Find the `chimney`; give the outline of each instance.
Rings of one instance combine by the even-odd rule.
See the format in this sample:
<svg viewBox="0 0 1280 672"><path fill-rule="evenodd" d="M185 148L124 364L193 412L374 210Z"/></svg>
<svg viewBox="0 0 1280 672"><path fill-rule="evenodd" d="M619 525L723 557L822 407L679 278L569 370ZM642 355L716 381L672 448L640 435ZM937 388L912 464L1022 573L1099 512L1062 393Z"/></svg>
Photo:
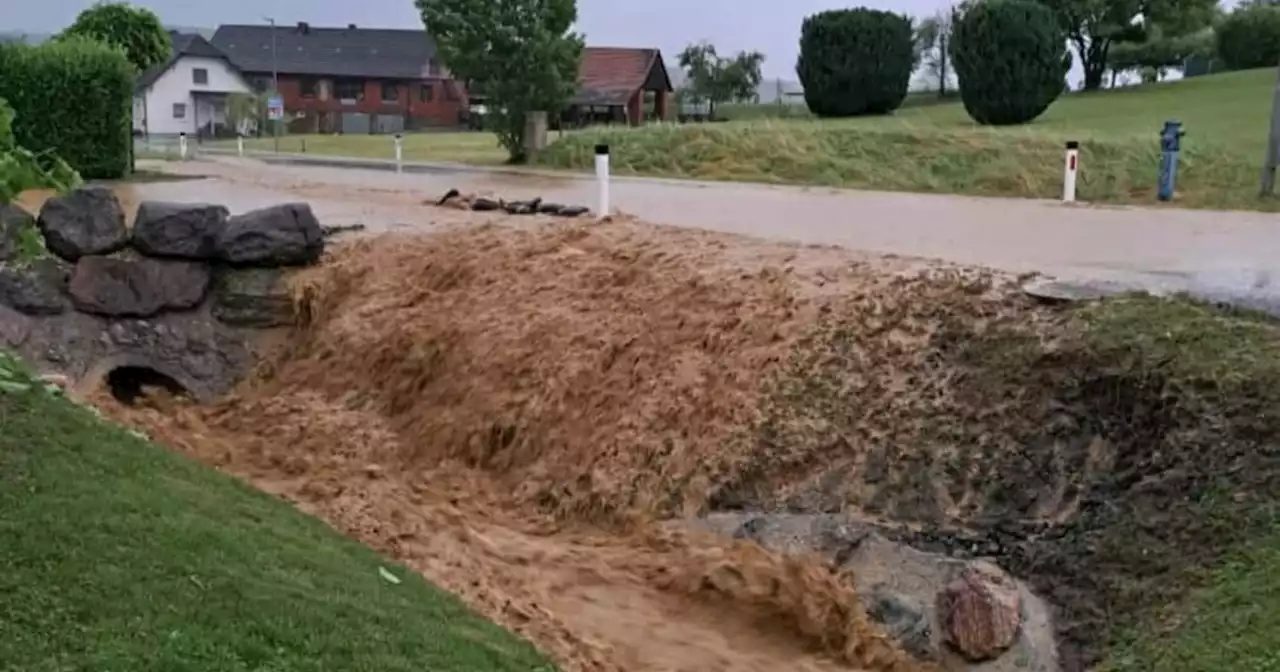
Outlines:
<svg viewBox="0 0 1280 672"><path fill-rule="evenodd" d="M304 35L309 34L310 28L308 22L297 22L296 33Z"/></svg>
<svg viewBox="0 0 1280 672"><path fill-rule="evenodd" d="M354 23L349 23L347 27L350 30L356 30L358 26Z"/></svg>

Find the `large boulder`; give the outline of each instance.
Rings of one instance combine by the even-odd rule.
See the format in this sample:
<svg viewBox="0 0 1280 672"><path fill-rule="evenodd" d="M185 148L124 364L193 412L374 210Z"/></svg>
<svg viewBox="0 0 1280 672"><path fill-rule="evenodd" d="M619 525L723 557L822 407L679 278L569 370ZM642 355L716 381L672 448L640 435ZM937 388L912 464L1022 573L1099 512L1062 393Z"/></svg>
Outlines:
<svg viewBox="0 0 1280 672"><path fill-rule="evenodd" d="M1021 602L1018 585L998 568L986 563L974 563L939 592L937 598L937 609L945 641L968 661L979 662L997 658L1015 643L1020 635L1021 619Z"/></svg>
<svg viewBox="0 0 1280 672"><path fill-rule="evenodd" d="M16 204L0 204L0 262L8 261L18 257L21 249L21 238L24 230L35 230L35 217Z"/></svg>
<svg viewBox="0 0 1280 672"><path fill-rule="evenodd" d="M146 258L134 260L97 256L88 256L80 259L71 276L69 291L76 309L84 312L113 317L147 317L165 310L182 310L195 307L203 300L210 282L210 271L207 265L194 262Z"/></svg>
<svg viewBox="0 0 1280 672"><path fill-rule="evenodd" d="M218 257L235 265L267 266L271 267L310 264L318 261L324 250L324 232L307 203L288 203L251 211L230 218L217 241Z"/></svg>
<svg viewBox="0 0 1280 672"><path fill-rule="evenodd" d="M52 197L42 207L38 220L38 225L45 238L46 246L54 254L73 262L85 256L110 254L125 247L129 239L124 213L118 200L111 190L102 186L88 186Z"/></svg>
<svg viewBox="0 0 1280 672"><path fill-rule="evenodd" d="M65 295L66 283L65 271L54 259L46 259L22 266L0 266L0 304L7 306L27 315L40 316L60 314L66 310L67 300Z"/></svg>
<svg viewBox="0 0 1280 672"><path fill-rule="evenodd" d="M278 269L256 268L227 269L220 273L212 293L212 311L214 316L223 322L231 325L265 328L290 325L294 322L294 315L292 299L283 280L283 273Z"/></svg>
<svg viewBox="0 0 1280 672"><path fill-rule="evenodd" d="M230 212L223 206L208 204L190 204L152 201L145 201L139 205L132 232L132 246L138 251L151 256L196 259L211 259L216 256L218 238L226 226Z"/></svg>

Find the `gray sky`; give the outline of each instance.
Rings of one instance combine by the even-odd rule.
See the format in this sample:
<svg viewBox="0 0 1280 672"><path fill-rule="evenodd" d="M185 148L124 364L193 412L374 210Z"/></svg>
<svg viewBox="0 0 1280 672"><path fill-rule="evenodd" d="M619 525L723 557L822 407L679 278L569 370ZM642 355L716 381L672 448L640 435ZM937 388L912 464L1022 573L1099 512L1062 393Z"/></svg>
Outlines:
<svg viewBox="0 0 1280 672"><path fill-rule="evenodd" d="M952 3L945 0L900 0L896 2L817 0L579 0L579 27L590 46L658 46L671 65L677 52L689 43L705 39L714 43L722 55L746 49L760 50L767 56L762 73L767 77L793 79L800 25L805 16L827 9L848 7L857 4L915 15L928 15ZM406 28L422 26L411 0L218 0L210 3L193 0L133 0L133 4L152 8L166 24L214 28L221 23L255 23L268 14L282 24L307 21L316 26L344 26L349 23L371 27ZM68 25L79 11L93 4L92 0L2 0L5 29L33 32L55 32Z"/></svg>

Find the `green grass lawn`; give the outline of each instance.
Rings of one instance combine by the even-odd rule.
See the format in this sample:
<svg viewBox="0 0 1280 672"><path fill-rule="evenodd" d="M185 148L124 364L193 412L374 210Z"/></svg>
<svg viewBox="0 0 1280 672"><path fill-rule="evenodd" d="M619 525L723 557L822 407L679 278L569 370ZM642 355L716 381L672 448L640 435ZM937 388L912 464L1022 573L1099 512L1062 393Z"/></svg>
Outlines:
<svg viewBox="0 0 1280 672"><path fill-rule="evenodd" d="M18 376L0 373L0 671L190 672L523 671L553 669L531 646L471 613L455 598L282 502L110 425ZM397 584L380 575L383 568L401 581ZM11 361L0 360L0 369L13 370Z"/></svg>
<svg viewBox="0 0 1280 672"><path fill-rule="evenodd" d="M506 154L497 143L496 137L492 133L459 131L453 132L404 133L402 144L403 160L410 161L499 165L505 162ZM335 135L307 134L303 135L287 135L279 137L279 151L283 153L308 153L322 155L394 160L394 142L391 135L377 135L357 134ZM258 152L276 152L276 140L268 137L246 140L246 150ZM236 141L218 141L210 145L224 149L235 149Z"/></svg>
<svg viewBox="0 0 1280 672"><path fill-rule="evenodd" d="M1246 209L1277 209L1277 201L1257 199L1258 182L1268 129L1274 69L1230 73L1110 91L1064 95L1032 124L994 129L973 124L960 103L906 106L893 115L836 120L772 119L678 126L660 125L636 129L602 128L568 134L539 158L545 166L588 170L595 143L610 143L614 170L624 173L681 177L980 195L1057 198L1061 193L1064 142L1074 139L1082 144L1078 199L1099 202L1154 204L1159 158L1159 132L1166 118L1181 120L1186 131L1175 204L1191 207Z"/></svg>

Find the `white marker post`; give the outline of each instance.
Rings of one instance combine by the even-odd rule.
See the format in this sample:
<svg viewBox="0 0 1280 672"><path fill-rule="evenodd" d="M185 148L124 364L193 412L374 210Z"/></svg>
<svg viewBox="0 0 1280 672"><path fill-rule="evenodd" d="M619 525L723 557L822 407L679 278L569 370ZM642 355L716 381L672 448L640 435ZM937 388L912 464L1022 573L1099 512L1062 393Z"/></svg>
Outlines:
<svg viewBox="0 0 1280 672"><path fill-rule="evenodd" d="M608 217L610 205L609 196L609 147L605 144L597 144L595 148L595 168L598 190L598 200L597 217Z"/></svg>
<svg viewBox="0 0 1280 672"><path fill-rule="evenodd" d="M1076 199L1076 190L1078 166L1079 143L1076 141L1067 141L1066 146L1063 191L1062 199L1064 203L1073 203Z"/></svg>
<svg viewBox="0 0 1280 672"><path fill-rule="evenodd" d="M402 136L398 132L394 137L394 146L396 170L397 173L402 172L402 158L403 154L402 149Z"/></svg>
<svg viewBox="0 0 1280 672"><path fill-rule="evenodd" d="M244 139L243 135L237 134L237 144L238 156L243 157L245 152L244 145Z"/></svg>
<svg viewBox="0 0 1280 672"><path fill-rule="evenodd" d="M180 132L179 137L179 150L181 160L187 160L187 150L188 152L187 138L185 132Z"/></svg>

